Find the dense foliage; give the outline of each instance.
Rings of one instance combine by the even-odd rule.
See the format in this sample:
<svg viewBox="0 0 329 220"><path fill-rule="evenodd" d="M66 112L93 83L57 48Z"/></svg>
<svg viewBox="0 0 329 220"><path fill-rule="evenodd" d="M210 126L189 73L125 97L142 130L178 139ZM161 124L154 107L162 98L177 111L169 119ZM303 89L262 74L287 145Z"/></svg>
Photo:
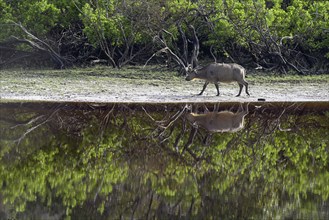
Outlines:
<svg viewBox="0 0 329 220"><path fill-rule="evenodd" d="M127 64L144 64L155 52L160 62L170 62L172 53L162 49L167 48L181 59L185 65L191 63L192 55L199 55L199 60L210 59L220 61L237 62L241 64L264 69L277 69L285 73L289 69L302 73L327 72L329 55L329 2L325 0L310 1L298 0L243 0L238 1L230 0L195 1L181 0L168 0L164 1L146 0L135 1L131 0L124 1L114 0L41 0L14 1L0 0L0 24L2 28L0 35L0 66L6 66L20 62L25 61L27 66L31 65L31 60L36 60L38 64L42 63L45 59L52 60L55 65L62 68L73 64L77 65L104 62L115 67L120 67Z"/></svg>

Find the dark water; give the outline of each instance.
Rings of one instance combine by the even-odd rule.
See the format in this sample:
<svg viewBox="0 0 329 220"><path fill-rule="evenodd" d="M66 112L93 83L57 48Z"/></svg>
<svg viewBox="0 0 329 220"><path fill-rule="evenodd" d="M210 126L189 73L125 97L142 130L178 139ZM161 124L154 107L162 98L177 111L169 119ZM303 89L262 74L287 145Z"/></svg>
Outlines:
<svg viewBox="0 0 329 220"><path fill-rule="evenodd" d="M75 219L329 219L329 103L262 103L177 104L152 105L148 104L91 104L57 103L1 103L0 108L0 219Z"/></svg>

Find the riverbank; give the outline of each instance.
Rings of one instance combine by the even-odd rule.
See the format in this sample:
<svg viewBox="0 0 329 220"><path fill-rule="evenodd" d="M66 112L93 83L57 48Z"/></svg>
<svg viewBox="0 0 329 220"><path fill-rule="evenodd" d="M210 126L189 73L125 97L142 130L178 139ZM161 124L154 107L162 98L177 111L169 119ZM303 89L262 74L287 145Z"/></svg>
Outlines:
<svg viewBox="0 0 329 220"><path fill-rule="evenodd" d="M108 67L93 67L95 68L59 70L4 70L0 71L0 83L1 89L0 96L1 102L22 101L34 101L93 102L106 103L110 102L157 103L214 102L253 102L260 99L272 102L299 101L305 102L324 101L329 101L329 75L301 76L295 75L279 76L273 75L269 76L261 73L254 73L248 74L247 79L249 83L249 88L250 96L247 96L243 90L240 97L235 97L239 90L238 84L234 83L228 84L220 83L220 96L216 96L216 88L210 83L202 96L197 95L201 90L203 85L203 81L185 81L184 77L177 76L176 72L167 71L163 70L159 71L156 67L130 67L120 70L113 69Z"/></svg>

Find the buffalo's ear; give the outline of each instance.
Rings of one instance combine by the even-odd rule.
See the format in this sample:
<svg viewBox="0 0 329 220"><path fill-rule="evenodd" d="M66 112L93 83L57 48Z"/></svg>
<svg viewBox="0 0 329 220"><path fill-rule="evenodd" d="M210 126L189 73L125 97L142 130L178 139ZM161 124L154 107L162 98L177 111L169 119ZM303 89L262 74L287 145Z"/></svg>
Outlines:
<svg viewBox="0 0 329 220"><path fill-rule="evenodd" d="M191 64L190 64L186 67L188 72L194 71L193 70L193 68Z"/></svg>
<svg viewBox="0 0 329 220"><path fill-rule="evenodd" d="M187 67L184 68L185 70L186 75L189 71L189 67Z"/></svg>

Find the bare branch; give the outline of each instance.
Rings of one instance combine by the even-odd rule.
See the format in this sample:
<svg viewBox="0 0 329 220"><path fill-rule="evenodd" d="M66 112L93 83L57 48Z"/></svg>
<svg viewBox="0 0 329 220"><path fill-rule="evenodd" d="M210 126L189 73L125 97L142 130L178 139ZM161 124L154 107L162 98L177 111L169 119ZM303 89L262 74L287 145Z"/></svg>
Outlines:
<svg viewBox="0 0 329 220"><path fill-rule="evenodd" d="M191 60L191 64L194 69L197 65L198 67L198 58L200 45L199 44L199 40L196 33L195 29L193 25L191 25L189 26L192 31L193 35L193 50Z"/></svg>
<svg viewBox="0 0 329 220"><path fill-rule="evenodd" d="M187 39L185 33L182 29L181 23L178 23L177 25L178 29L183 41L183 59L185 62L185 66L189 65L188 64L187 61L188 63L188 46Z"/></svg>
<svg viewBox="0 0 329 220"><path fill-rule="evenodd" d="M21 23L12 22L12 23L20 28L30 39L21 39L17 37L13 36L12 38L14 38L17 42L21 43L25 43L36 49L40 51L46 52L59 66L60 69L64 68L65 64L63 63L67 62L62 56L53 49L50 45L38 38L27 30Z"/></svg>

